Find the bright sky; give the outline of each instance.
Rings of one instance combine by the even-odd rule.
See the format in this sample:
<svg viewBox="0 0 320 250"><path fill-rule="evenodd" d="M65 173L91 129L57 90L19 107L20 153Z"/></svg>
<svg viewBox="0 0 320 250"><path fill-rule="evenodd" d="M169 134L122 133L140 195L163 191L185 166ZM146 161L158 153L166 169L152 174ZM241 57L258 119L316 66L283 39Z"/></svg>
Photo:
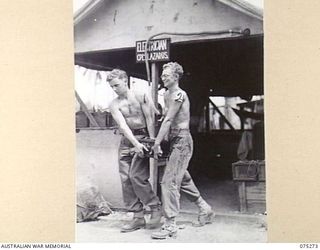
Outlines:
<svg viewBox="0 0 320 250"><path fill-rule="evenodd" d="M73 13L74 13L79 9L87 2L90 0L73 0ZM261 9L263 9L263 4L264 0L244 0L242 1L247 2Z"/></svg>
<svg viewBox="0 0 320 250"><path fill-rule="evenodd" d="M90 0L73 0L73 13L74 13L79 9L87 2Z"/></svg>
<svg viewBox="0 0 320 250"><path fill-rule="evenodd" d="M263 9L264 5L263 7L264 1L265 0L244 0L242 1L247 2L261 9Z"/></svg>

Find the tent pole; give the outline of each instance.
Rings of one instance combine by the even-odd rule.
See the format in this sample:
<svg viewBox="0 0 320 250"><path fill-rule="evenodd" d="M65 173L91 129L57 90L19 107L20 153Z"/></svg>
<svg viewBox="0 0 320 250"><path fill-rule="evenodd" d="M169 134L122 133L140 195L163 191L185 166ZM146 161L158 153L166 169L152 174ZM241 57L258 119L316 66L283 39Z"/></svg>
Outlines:
<svg viewBox="0 0 320 250"><path fill-rule="evenodd" d="M156 108L157 108L158 104L158 93L159 73L159 67L156 63L152 63L151 65L151 69L152 85L151 84L152 92L152 99L154 103ZM158 160L156 160L152 158L150 158L150 173L153 189L156 194L157 194L158 182ZM157 133L156 129L158 125L158 122L156 118L155 120L155 116L153 116L155 133L156 131Z"/></svg>

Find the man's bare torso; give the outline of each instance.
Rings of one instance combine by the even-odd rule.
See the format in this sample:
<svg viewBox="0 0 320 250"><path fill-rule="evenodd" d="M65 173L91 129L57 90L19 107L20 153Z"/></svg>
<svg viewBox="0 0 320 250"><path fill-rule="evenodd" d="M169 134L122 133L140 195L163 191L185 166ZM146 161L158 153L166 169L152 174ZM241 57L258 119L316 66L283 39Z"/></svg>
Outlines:
<svg viewBox="0 0 320 250"><path fill-rule="evenodd" d="M146 127L146 123L141 106L140 102L138 101L138 97L136 97L134 93L130 91L128 94L127 98L122 98L124 99L118 97L114 100L112 105L121 112L126 121L126 122L130 129L137 129L144 128Z"/></svg>
<svg viewBox="0 0 320 250"><path fill-rule="evenodd" d="M171 125L171 129L189 129L190 115L190 104L189 99L187 95L183 90L179 88L179 89L175 91L172 93L166 92L165 97L165 107L166 105L165 111L165 115L167 111L170 105L171 105L175 102L182 102L182 105L173 119Z"/></svg>

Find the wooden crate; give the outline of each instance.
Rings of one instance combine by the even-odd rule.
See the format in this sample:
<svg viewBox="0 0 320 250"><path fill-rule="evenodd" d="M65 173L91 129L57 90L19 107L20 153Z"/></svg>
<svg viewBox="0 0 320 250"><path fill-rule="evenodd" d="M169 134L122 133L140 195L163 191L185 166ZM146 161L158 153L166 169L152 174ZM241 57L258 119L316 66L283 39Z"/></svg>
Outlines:
<svg viewBox="0 0 320 250"><path fill-rule="evenodd" d="M266 210L266 186L264 181L257 181L253 182L245 181L239 181L238 184L239 200L240 210L241 212L258 213L264 213Z"/></svg>
<svg viewBox="0 0 320 250"><path fill-rule="evenodd" d="M263 160L254 160L250 161L240 161L233 163L232 164L233 180L238 181L257 181L257 180L261 181L265 181L265 161Z"/></svg>
<svg viewBox="0 0 320 250"><path fill-rule="evenodd" d="M99 112L93 112L92 115L93 116L100 127L106 127L107 121L107 112L101 112L97 111ZM90 124L91 127L94 124Z"/></svg>
<svg viewBox="0 0 320 250"><path fill-rule="evenodd" d="M111 114L112 113L107 112L106 115L106 126L109 127L113 127L117 126L117 124L113 118Z"/></svg>
<svg viewBox="0 0 320 250"><path fill-rule="evenodd" d="M89 126L89 120L86 115L83 111L78 111L76 114L76 128L84 128Z"/></svg>
<svg viewBox="0 0 320 250"><path fill-rule="evenodd" d="M258 162L258 180L261 181L265 181L266 177L264 176L266 176L265 171L265 162L266 161L262 160Z"/></svg>

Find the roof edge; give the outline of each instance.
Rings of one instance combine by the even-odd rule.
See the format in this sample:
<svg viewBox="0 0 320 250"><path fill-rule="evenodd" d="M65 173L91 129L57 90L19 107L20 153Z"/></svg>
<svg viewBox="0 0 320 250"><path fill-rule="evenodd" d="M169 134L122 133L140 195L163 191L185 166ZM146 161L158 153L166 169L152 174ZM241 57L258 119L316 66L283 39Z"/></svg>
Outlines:
<svg viewBox="0 0 320 250"><path fill-rule="evenodd" d="M255 34L247 36L241 36L225 37L215 38L199 39L184 41L171 42L170 44L173 46L177 45L181 45L193 43L202 43L218 41L236 40L239 39L252 39L262 37L263 39L264 35L265 34L261 33L259 34ZM85 51L74 51L74 56L79 56L94 53L104 53L121 51L126 50L135 50L135 46L130 46L132 47L126 47L105 49L101 49Z"/></svg>
<svg viewBox="0 0 320 250"><path fill-rule="evenodd" d="M80 22L89 14L95 9L101 5L104 1L105 0L90 0L83 6L74 14L74 26L78 24Z"/></svg>
<svg viewBox="0 0 320 250"><path fill-rule="evenodd" d="M260 10L260 9L249 3L244 3L238 0L216 0L223 4L228 6L238 11L247 15L255 18L261 21L263 20L263 11Z"/></svg>

